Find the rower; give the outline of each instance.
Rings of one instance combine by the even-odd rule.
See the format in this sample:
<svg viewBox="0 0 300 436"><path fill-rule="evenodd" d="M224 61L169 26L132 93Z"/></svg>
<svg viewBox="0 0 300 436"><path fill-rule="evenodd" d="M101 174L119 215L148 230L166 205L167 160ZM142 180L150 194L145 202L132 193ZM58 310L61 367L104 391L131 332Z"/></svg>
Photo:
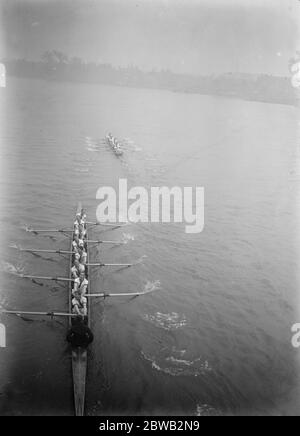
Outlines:
<svg viewBox="0 0 300 436"><path fill-rule="evenodd" d="M72 250L75 251L75 250L79 245L79 238L78 236L74 236L74 240L72 242Z"/></svg>
<svg viewBox="0 0 300 436"><path fill-rule="evenodd" d="M87 316L87 298L82 295L79 291L77 291L73 293L74 298L72 300L72 313L76 314L80 316L85 317Z"/></svg>
<svg viewBox="0 0 300 436"><path fill-rule="evenodd" d="M79 225L80 223L81 217L81 213L77 213L76 216L74 224L75 227Z"/></svg>
<svg viewBox="0 0 300 436"><path fill-rule="evenodd" d="M84 214L80 221L80 224L85 230L86 226L86 215Z"/></svg>
<svg viewBox="0 0 300 436"><path fill-rule="evenodd" d="M93 334L88 326L79 319L78 321L73 324L67 335L67 340L71 345L71 346L75 348L78 347L87 348L89 344L93 341Z"/></svg>
<svg viewBox="0 0 300 436"><path fill-rule="evenodd" d="M81 250L78 248L76 248L73 257L73 262L77 261L76 260L80 262L81 256Z"/></svg>
<svg viewBox="0 0 300 436"><path fill-rule="evenodd" d="M78 275L80 276L74 280L74 288L72 292L73 295L75 295L78 291L82 296L87 293L88 280L87 280L84 272L82 272Z"/></svg>
<svg viewBox="0 0 300 436"><path fill-rule="evenodd" d="M82 237L82 233L78 239L78 247L83 250L84 248L84 238Z"/></svg>
<svg viewBox="0 0 300 436"><path fill-rule="evenodd" d="M80 224L79 227L79 237L82 239L86 237L86 234L87 232L83 224Z"/></svg>
<svg viewBox="0 0 300 436"><path fill-rule="evenodd" d="M81 253L80 262L84 265L86 265L87 261L87 256L88 256L86 251L84 250L83 249Z"/></svg>
<svg viewBox="0 0 300 436"><path fill-rule="evenodd" d="M85 273L85 266L82 264L77 260L76 261L75 259L74 264L71 269L71 273L72 275L75 279L79 277L81 273Z"/></svg>

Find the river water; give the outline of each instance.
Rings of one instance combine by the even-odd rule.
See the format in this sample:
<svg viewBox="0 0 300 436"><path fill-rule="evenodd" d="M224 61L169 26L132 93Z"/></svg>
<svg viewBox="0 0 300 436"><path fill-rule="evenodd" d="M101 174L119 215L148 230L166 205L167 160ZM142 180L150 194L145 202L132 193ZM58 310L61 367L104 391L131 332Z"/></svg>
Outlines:
<svg viewBox="0 0 300 436"><path fill-rule="evenodd" d="M57 249L69 249L68 237L58 234L37 236L25 230L28 225L34 228L67 228L71 224L78 200L82 201L91 220L96 219L97 189L102 185L117 187L119 178L127 178L129 186L200 186L205 188L205 227L202 233L195 235L186 234L184 224L132 224L114 231L97 227L90 230L92 238L122 240L128 243L118 247L105 246L91 247L90 256L92 261L137 262L131 269L94 268L91 277L92 292L110 291L121 292L158 288L156 292L137 298L93 299L91 318L95 339L90 349L86 401L86 415L173 414L195 415L286 414L299 412L299 352L291 347L291 327L300 317L296 310L299 278L297 215L300 174L299 165L298 110L291 106L247 102L217 97L175 93L167 91L8 78L6 88L1 90L1 218L2 229L0 306L11 309L66 311L68 298L66 284L20 279L15 273L64 276L68 273L68 257L46 254L41 256L21 252L10 246ZM0 321L7 326L7 347L0 349L0 415L73 415L70 355L65 339L68 323L63 319L25 318L1 315ZM102 140L109 130L122 140L125 148L124 156L119 160Z"/></svg>

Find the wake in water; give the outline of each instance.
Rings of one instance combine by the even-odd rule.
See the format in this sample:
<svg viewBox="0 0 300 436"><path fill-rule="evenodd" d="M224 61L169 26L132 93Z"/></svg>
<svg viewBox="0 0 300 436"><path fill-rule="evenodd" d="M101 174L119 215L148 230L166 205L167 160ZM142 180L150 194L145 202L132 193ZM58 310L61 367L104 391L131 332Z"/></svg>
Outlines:
<svg viewBox="0 0 300 436"><path fill-rule="evenodd" d="M8 262L4 262L2 261L0 265L1 271L7 273L12 274L18 276L24 272L24 268L22 267L17 267L12 264Z"/></svg>
<svg viewBox="0 0 300 436"><path fill-rule="evenodd" d="M201 357L191 360L179 359L173 356L169 356L165 357L161 355L158 356L148 355L142 351L141 354L143 358L147 361L151 363L152 368L158 371L174 377L179 376L184 376L197 377L205 374L212 371L212 369L209 365L208 361Z"/></svg>
<svg viewBox="0 0 300 436"><path fill-rule="evenodd" d="M149 292L153 292L161 289L161 284L159 280L157 280L152 282L148 280L144 288L144 292L148 293Z"/></svg>
<svg viewBox="0 0 300 436"><path fill-rule="evenodd" d="M87 136L84 138L86 149L91 152L97 152L101 151L102 141L98 141L97 139Z"/></svg>
<svg viewBox="0 0 300 436"><path fill-rule="evenodd" d="M176 330L180 328L184 327L187 325L187 321L185 315L179 315L179 314L175 312L169 313L164 314L164 313L157 312L153 315L147 314L143 315L143 319L148 322L149 322L159 328L161 328L168 331L172 330Z"/></svg>
<svg viewBox="0 0 300 436"><path fill-rule="evenodd" d="M135 240L134 236L128 233L123 233L122 242L122 243L126 245L128 243L131 241L134 241Z"/></svg>
<svg viewBox="0 0 300 436"><path fill-rule="evenodd" d="M124 138L122 141L124 150L125 149L128 150L135 152L140 152L144 150L139 146L132 140L129 138Z"/></svg>
<svg viewBox="0 0 300 436"><path fill-rule="evenodd" d="M136 266L143 263L144 261L147 257L147 255L144 255L140 257L137 261L132 264L132 266Z"/></svg>
<svg viewBox="0 0 300 436"><path fill-rule="evenodd" d="M214 408L207 404L197 404L195 416L221 416L222 414L222 413Z"/></svg>

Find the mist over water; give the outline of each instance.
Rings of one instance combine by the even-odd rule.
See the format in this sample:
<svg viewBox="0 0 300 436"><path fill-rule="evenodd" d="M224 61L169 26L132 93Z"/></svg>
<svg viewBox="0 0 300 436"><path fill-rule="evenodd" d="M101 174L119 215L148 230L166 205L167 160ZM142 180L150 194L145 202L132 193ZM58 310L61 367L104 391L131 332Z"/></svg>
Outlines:
<svg viewBox="0 0 300 436"><path fill-rule="evenodd" d="M0 116L5 129L1 131L1 220L4 236L1 258L0 306L11 309L66 311L68 302L67 288L64 284L41 281L34 282L18 278L16 273L62 276L68 274L68 256L22 253L9 245L27 248L69 249L68 237L60 234L38 235L26 232L26 228L67 228L71 225L78 201L82 201L90 220L96 220L96 191L101 186L118 187L119 178L126 178L130 186L203 186L205 190L205 227L201 234L187 235L182 224L132 224L116 230L96 227L89 231L93 239L121 240L127 243L117 246L92 245L90 255L91 261L128 263L143 259L131 269L93 269L90 276L92 293L108 290L112 292L140 291L157 287L157 291L138 298L117 298L93 300L91 317L95 340L90 349L87 386L86 411L87 415L114 414L179 414L194 415L247 414L284 414L299 411L296 352L291 345L291 325L297 322L296 301L298 280L297 261L299 238L296 232L299 181L298 110L293 107L155 90L51 82L9 78L6 89L1 89L1 98L6 109ZM2 316L0 320L7 327L7 349L0 349L0 415L73 414L72 384L70 354L66 341L67 321ZM121 159L116 157L103 139L109 131L119 138L125 150Z"/></svg>

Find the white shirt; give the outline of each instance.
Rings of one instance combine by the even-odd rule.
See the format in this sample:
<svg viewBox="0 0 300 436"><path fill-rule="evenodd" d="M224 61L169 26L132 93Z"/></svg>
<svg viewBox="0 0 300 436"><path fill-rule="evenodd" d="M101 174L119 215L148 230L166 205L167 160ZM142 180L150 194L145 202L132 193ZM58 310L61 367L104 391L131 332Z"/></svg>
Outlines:
<svg viewBox="0 0 300 436"><path fill-rule="evenodd" d="M73 277L77 278L79 274L79 272L75 265L71 268L71 273L73 276Z"/></svg>
<svg viewBox="0 0 300 436"><path fill-rule="evenodd" d="M84 252L82 252L81 258L81 262L84 266L86 264L87 260L87 254L84 250Z"/></svg>
<svg viewBox="0 0 300 436"><path fill-rule="evenodd" d="M74 280L74 292L79 291L82 295L86 293L88 284L88 281L85 277L81 283L81 279L79 277Z"/></svg>
<svg viewBox="0 0 300 436"><path fill-rule="evenodd" d="M87 303L87 298L82 296L80 299L74 298L72 300L72 312L75 313L76 313L76 307L77 307L79 312L82 314L82 312L87 312L86 311ZM84 314L86 313L83 313Z"/></svg>
<svg viewBox="0 0 300 436"><path fill-rule="evenodd" d="M75 254L75 259L80 260L80 255L77 251Z"/></svg>
<svg viewBox="0 0 300 436"><path fill-rule="evenodd" d="M78 267L79 271L79 273L85 272L85 265L84 265L80 263Z"/></svg>
<svg viewBox="0 0 300 436"><path fill-rule="evenodd" d="M80 232L80 236L81 238L85 238L86 236L86 234L87 232L85 228L82 228Z"/></svg>

